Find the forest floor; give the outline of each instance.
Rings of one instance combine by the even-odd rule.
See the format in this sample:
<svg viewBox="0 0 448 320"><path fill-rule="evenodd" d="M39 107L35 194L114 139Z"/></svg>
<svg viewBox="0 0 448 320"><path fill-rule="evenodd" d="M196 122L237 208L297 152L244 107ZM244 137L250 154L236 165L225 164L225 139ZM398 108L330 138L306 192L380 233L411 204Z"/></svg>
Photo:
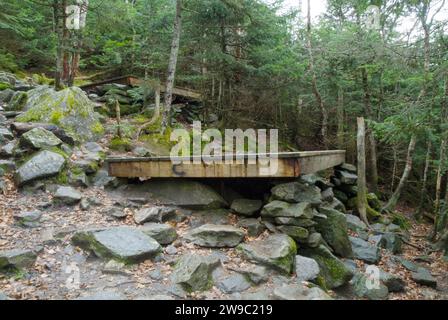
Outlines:
<svg viewBox="0 0 448 320"><path fill-rule="evenodd" d="M119 220L104 213L114 205L126 203L126 195L122 195L119 190L109 191L103 188L91 187L82 190L83 198L96 199L95 204L87 211L83 211L79 205L73 206L53 205L53 197L49 184L39 183L30 188L17 189L12 179L12 175L7 175L6 180L7 186L5 195L0 195L0 251L17 248L34 250L38 255L36 263L30 270L12 275L0 275L0 293L6 294L9 298L30 300L37 299L76 299L83 298L150 299L272 299L273 290L284 285L297 283L297 278L278 275L271 276L266 283L237 292L226 293L216 286L204 293L189 294L171 280L171 276L176 261L185 253L194 253L198 255L217 255L224 264L213 273L214 282L234 281L235 270L251 266L233 249L207 249L198 247L183 240L183 236L192 229L194 220L201 219L198 212L190 211L185 214L186 220L169 222L176 230L179 237L171 246L165 248L161 258L111 272L105 269L106 261L101 260L71 244L71 236L78 230L119 226L136 226L134 219L135 208L123 206L126 216ZM392 254L382 248L382 257L379 265L382 270L401 277L405 281L406 289L400 293L390 293L388 299L393 300L448 300L448 265L441 252L433 252L428 237L431 233L431 225L425 222L417 223L412 220L412 208L402 207L398 209L413 222L409 231L409 241L404 244L402 257L419 264L428 269L438 282L437 289L419 285L412 280L411 272L398 263ZM17 213L38 210L44 212L38 228L22 228L15 223L14 217ZM337 292L329 292L335 299L358 299L349 291L344 294ZM113 135L107 135L99 143L107 149ZM229 212L228 219L224 224L236 224L238 217ZM359 271L364 269L364 262L356 260ZM79 277L79 283L73 287L73 276ZM157 203L147 203L145 207L157 206ZM265 238L269 232L265 231L259 238Z"/></svg>

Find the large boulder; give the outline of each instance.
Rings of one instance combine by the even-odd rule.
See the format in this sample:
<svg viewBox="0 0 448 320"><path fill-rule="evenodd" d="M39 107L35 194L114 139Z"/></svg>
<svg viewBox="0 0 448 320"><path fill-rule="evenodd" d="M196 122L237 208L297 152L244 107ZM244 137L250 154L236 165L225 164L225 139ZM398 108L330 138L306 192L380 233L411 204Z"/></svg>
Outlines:
<svg viewBox="0 0 448 320"><path fill-rule="evenodd" d="M204 247L217 248L235 247L243 241L245 234L243 230L229 225L217 225L207 224L192 230L186 235L186 239L197 245Z"/></svg>
<svg viewBox="0 0 448 320"><path fill-rule="evenodd" d="M292 183L281 184L274 187L271 191L273 199L293 203L307 202L315 206L320 205L322 202L321 191L318 187L309 185L304 183L294 182L290 182Z"/></svg>
<svg viewBox="0 0 448 320"><path fill-rule="evenodd" d="M29 268L33 266L37 257L35 253L30 250L14 249L12 250L0 251L0 270L11 268L18 269Z"/></svg>
<svg viewBox="0 0 448 320"><path fill-rule="evenodd" d="M176 264L172 276L173 282L181 285L187 292L205 291L209 289L213 286L213 280L212 273L220 264L219 258L212 256L203 256L189 254L182 256Z"/></svg>
<svg viewBox="0 0 448 320"><path fill-rule="evenodd" d="M262 264L273 269L286 274L290 274L293 270L294 260L297 253L297 246L294 240L288 236L283 234L274 234L263 240L259 240L238 246L238 249L245 258L253 262Z"/></svg>
<svg viewBox="0 0 448 320"><path fill-rule="evenodd" d="M315 248L311 248L301 249L300 253L303 255L313 259L319 264L320 270L320 275L318 279L321 285L327 288L332 289L337 288L344 285L350 281L353 277L353 273L342 261L332 254L328 248L323 245L319 245L319 246Z"/></svg>
<svg viewBox="0 0 448 320"><path fill-rule="evenodd" d="M46 86L41 86L28 92L27 104L23 107L26 112L18 117L16 121L23 122L37 122L50 123L60 126L70 136L75 140L82 141L93 141L103 134L104 129L99 120L99 115L94 110L94 105L80 88L73 87L58 91Z"/></svg>
<svg viewBox="0 0 448 320"><path fill-rule="evenodd" d="M354 258L364 261L371 264L375 264L379 262L381 258L381 251L379 247L359 238L349 237L350 241L352 245L353 253Z"/></svg>
<svg viewBox="0 0 448 320"><path fill-rule="evenodd" d="M153 258L161 252L161 247L158 242L141 231L134 228L124 227L117 227L103 230L89 230L76 232L72 239L73 244L87 250L93 251L99 257L106 260L113 259L128 264L139 262L148 259Z"/></svg>
<svg viewBox="0 0 448 320"><path fill-rule="evenodd" d="M208 209L216 209L226 207L228 207L228 203L211 187L202 183L190 180L177 179L175 180L156 180L137 185L128 185L120 190L120 195L130 198L145 198L156 202L161 205L168 206L175 206L193 209L203 210Z"/></svg>
<svg viewBox="0 0 448 320"><path fill-rule="evenodd" d="M319 219L316 229L322 235L324 239L331 247L337 255L347 258L352 257L353 254L350 241L348 235L348 231L346 218L345 214L330 208L322 207L318 210L327 216L327 219Z"/></svg>
<svg viewBox="0 0 448 320"><path fill-rule="evenodd" d="M305 218L310 219L314 217L313 211L310 203L306 202L298 203L290 203L282 201L275 200L265 206L262 211L261 215L266 218L276 218L280 217L285 218Z"/></svg>
<svg viewBox="0 0 448 320"><path fill-rule="evenodd" d="M353 287L353 290L356 296L362 298L366 298L370 300L383 300L387 299L389 292L388 288L378 279L376 283L368 279L365 275L361 273L357 273L353 278L351 282Z"/></svg>
<svg viewBox="0 0 448 320"><path fill-rule="evenodd" d="M61 154L50 151L44 151L40 152L33 156L27 161L19 167L16 173L16 181L18 184L20 186L37 179L41 179L50 177L58 175L64 167L66 160Z"/></svg>

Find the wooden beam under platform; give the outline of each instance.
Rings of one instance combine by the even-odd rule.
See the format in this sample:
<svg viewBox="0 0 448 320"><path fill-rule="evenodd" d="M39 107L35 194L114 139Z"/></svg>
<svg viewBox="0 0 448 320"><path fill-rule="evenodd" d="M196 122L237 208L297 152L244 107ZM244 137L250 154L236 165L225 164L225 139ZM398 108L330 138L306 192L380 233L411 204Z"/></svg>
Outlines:
<svg viewBox="0 0 448 320"><path fill-rule="evenodd" d="M182 163L178 165L173 163L171 157L131 158L126 157L120 158L108 158L106 161L108 165L109 175L114 177L129 178L219 178L295 178L301 175L314 173L328 169L339 165L345 163L346 150L335 150L333 151L324 151L298 152L273 154L267 155L272 159L278 158L278 170L272 174L266 174L263 172L268 167L258 160L254 163L249 163L248 156L244 156L244 163L238 163L235 159L231 165L224 162L208 164L202 161L198 164L193 163L194 160L200 160L200 158L188 157L190 158L175 158L174 160L181 162L188 161L191 163Z"/></svg>

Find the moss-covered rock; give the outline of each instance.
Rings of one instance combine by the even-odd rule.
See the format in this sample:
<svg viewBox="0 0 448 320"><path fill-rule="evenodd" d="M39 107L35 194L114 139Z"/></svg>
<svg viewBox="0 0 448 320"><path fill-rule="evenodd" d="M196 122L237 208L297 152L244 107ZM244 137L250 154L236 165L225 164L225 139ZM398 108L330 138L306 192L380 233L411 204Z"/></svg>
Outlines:
<svg viewBox="0 0 448 320"><path fill-rule="evenodd" d="M315 248L308 248L300 250L300 254L306 256L315 260L319 264L320 270L320 285L325 288L332 289L342 286L347 283L352 279L353 275L352 271L340 260L331 253L323 244Z"/></svg>
<svg viewBox="0 0 448 320"><path fill-rule="evenodd" d="M28 96L26 92L22 92L18 91L19 92L15 92L11 99L6 108L6 110L11 111L22 111L25 106L27 102Z"/></svg>
<svg viewBox="0 0 448 320"><path fill-rule="evenodd" d="M351 244L348 235L348 231L347 222L345 214L331 208L321 207L318 212L325 214L327 217L327 219L318 219L318 225L315 227L317 231L321 233L326 242L331 246L337 255L342 257L349 258L353 255Z"/></svg>
<svg viewBox="0 0 448 320"><path fill-rule="evenodd" d="M375 193L370 193L368 194L367 195L367 199L369 206L373 209L377 211L381 211L382 205L382 204L378 197Z"/></svg>
<svg viewBox="0 0 448 320"><path fill-rule="evenodd" d="M113 150L121 152L128 152L132 151L133 147L131 140L124 138L122 138L116 137L112 139L109 145L109 147L112 151Z"/></svg>
<svg viewBox="0 0 448 320"><path fill-rule="evenodd" d="M263 240L255 241L248 244L243 244L237 247L238 251L240 251L245 258L256 263L259 263L285 274L289 274L293 272L294 260L297 253L297 246L294 240L288 236L283 234L274 234Z"/></svg>
<svg viewBox="0 0 448 320"><path fill-rule="evenodd" d="M39 122L52 123L62 128L74 139L78 141L94 140L100 137L105 130L99 120L99 115L94 110L94 106L85 93L80 88L74 87L65 89L60 91L56 91L52 88L45 86L41 86L28 92L28 97L26 105L24 107L25 113L21 115L16 119L20 122Z"/></svg>

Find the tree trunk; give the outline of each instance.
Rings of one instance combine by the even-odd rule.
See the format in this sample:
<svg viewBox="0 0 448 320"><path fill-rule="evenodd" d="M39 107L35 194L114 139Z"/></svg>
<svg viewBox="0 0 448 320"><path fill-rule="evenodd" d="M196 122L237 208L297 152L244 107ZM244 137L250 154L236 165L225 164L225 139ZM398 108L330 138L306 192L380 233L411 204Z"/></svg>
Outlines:
<svg viewBox="0 0 448 320"><path fill-rule="evenodd" d="M175 78L180 42L181 33L182 25L182 0L176 0L176 15L174 25L173 37L171 47L171 51L167 74L166 89L164 99L165 104L164 109L162 123L162 131L171 126L171 116L172 94Z"/></svg>
<svg viewBox="0 0 448 320"><path fill-rule="evenodd" d="M367 216L367 200L366 193L367 195L366 178L366 169L365 146L365 121L362 117L357 119L358 128L357 141L357 152L358 174L358 178L357 183L358 189L357 204L358 210L360 214L361 219L369 226L369 222Z"/></svg>
<svg viewBox="0 0 448 320"><path fill-rule="evenodd" d="M378 192L378 175L377 162L376 141L373 132L370 127L367 131L368 141L369 141L370 155L369 159L370 167L370 185L373 192L376 193ZM368 74L366 69L362 67L361 71L362 75L362 79L364 94L364 99L365 111L368 117L368 119L373 120L373 114L371 104L371 95L368 80Z"/></svg>
<svg viewBox="0 0 448 320"><path fill-rule="evenodd" d="M427 148L426 158L424 171L422 185L420 196L420 200L419 205L415 214L415 219L420 220L422 216L422 211L423 209L426 196L426 192L427 186L428 176L431 159L431 152L432 146L431 141L428 141Z"/></svg>
<svg viewBox="0 0 448 320"><path fill-rule="evenodd" d="M386 205L382 210L384 212L392 211L394 210L409 176L412 169L413 163L413 156L417 140L417 136L414 134L411 138L408 148L407 156L406 161L406 165L401 178L398 186L394 193Z"/></svg>
<svg viewBox="0 0 448 320"><path fill-rule="evenodd" d="M443 172L444 168L443 169L443 164L445 160L445 152L447 141L446 139L442 139L441 145L440 148L439 163L437 171L436 190L436 197L434 205L434 213L438 214L436 213L439 211L441 195L442 183Z"/></svg>
<svg viewBox="0 0 448 320"><path fill-rule="evenodd" d="M311 73L312 77L312 90L315 97L319 106L321 113L321 131L320 133L323 146L326 147L328 142L327 136L328 130L328 114L321 95L317 85L317 77L315 72L313 51L311 37L311 5L310 0L308 0L308 12L307 17L308 21L307 26L307 46L309 57L309 69Z"/></svg>

